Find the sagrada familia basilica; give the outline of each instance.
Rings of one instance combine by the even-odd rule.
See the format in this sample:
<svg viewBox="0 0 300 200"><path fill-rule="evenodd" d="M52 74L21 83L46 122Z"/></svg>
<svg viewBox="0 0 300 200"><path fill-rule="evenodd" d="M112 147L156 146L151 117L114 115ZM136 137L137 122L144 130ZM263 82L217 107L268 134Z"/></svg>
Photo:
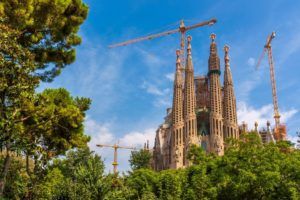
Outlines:
<svg viewBox="0 0 300 200"><path fill-rule="evenodd" d="M175 52L177 55L172 108L167 109L167 115L163 124L160 125L156 132L155 142L153 152L153 168L157 170L182 168L188 166L187 154L191 145L194 144L201 146L207 152L211 152L220 155L224 155L224 141L228 138L234 138L238 139L241 132L247 129L246 124L239 126L237 118L236 101L232 76L230 66L229 49L228 45L224 47L224 61L225 65L223 81L224 80L223 86L221 86L220 75L221 77L220 60L217 49L215 34L211 34L210 54L208 61L208 72L206 76L195 76L192 55L191 37L187 37L187 54L185 67L181 66L180 51ZM270 123L267 124L268 129L258 132L256 122L255 128L264 142L275 140L270 128Z"/></svg>

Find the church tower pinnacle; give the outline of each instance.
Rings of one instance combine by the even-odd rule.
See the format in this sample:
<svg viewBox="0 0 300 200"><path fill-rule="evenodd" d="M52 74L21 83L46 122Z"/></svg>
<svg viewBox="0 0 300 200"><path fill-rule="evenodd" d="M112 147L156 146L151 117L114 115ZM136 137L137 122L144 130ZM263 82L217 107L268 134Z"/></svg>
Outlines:
<svg viewBox="0 0 300 200"><path fill-rule="evenodd" d="M220 79L220 61L219 57L217 53L217 46L215 42L216 36L215 34L211 34L211 42L210 49L209 64L208 62L209 68L209 73L208 71L210 90L210 114L209 118L210 122L210 152L214 152L218 155L223 155L224 151L223 138L223 129L222 106L222 99Z"/></svg>
<svg viewBox="0 0 300 200"><path fill-rule="evenodd" d="M229 137L238 139L239 137L239 131L237 122L236 101L233 84L232 76L230 68L229 57L228 52L229 54L229 48L230 47L226 46L224 47L225 55L224 59L225 61L224 84L223 97L223 104L224 132L224 139L229 138Z"/></svg>
<svg viewBox="0 0 300 200"><path fill-rule="evenodd" d="M187 55L185 73L184 97L184 120L185 126L184 124L185 142L185 154L187 154L190 145L193 144L197 144L197 132L196 115L195 111L196 107L195 87L194 78L194 70L192 61L191 48L191 36L188 36L187 39L188 44L187 47ZM187 161L184 163L187 164Z"/></svg>
<svg viewBox="0 0 300 200"><path fill-rule="evenodd" d="M171 168L175 168L176 169L183 166L183 157L184 159L183 150L183 138L184 134L183 130L184 125L183 112L183 77L181 71L182 70L180 56L180 50L177 50L176 53L177 57L176 64L176 69L174 83L173 99L172 114L172 141L171 146L172 144L171 151Z"/></svg>

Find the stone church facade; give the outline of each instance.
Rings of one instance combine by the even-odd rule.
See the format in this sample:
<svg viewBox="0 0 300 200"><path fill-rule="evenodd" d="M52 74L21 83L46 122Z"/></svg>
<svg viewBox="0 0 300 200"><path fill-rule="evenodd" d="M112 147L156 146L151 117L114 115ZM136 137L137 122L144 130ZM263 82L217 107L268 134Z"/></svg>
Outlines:
<svg viewBox="0 0 300 200"><path fill-rule="evenodd" d="M187 50L185 63L185 67L181 66L180 51L176 52L177 57L174 84L172 109L167 109L167 113L163 124L160 125L156 132L155 142L153 152L153 168L156 170L183 168L190 165L187 159L187 153L192 144L198 145L208 152L212 152L218 155L223 155L224 151L224 140L227 138L239 138L239 127L237 121L236 101L232 76L230 68L229 51L229 46L224 46L224 59L225 67L222 87L220 79L221 74L220 65L220 59L218 54L215 34L211 34L210 54L208 61L208 73L204 76L195 76L192 56L191 37L187 37Z"/></svg>

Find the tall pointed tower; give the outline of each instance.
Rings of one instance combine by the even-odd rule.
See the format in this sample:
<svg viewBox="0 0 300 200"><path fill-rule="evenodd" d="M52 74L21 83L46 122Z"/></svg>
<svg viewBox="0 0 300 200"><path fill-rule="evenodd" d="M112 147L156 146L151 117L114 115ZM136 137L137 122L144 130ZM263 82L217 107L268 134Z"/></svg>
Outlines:
<svg viewBox="0 0 300 200"><path fill-rule="evenodd" d="M181 65L180 54L180 50L177 50L176 53L177 57L176 64L176 69L174 83L173 99L172 114L172 127L171 160L171 168L175 168L175 169L179 168L183 166L183 157L184 159L183 150L184 147L183 142L183 138L184 134L183 130L184 125L183 112L183 76L181 72L182 68Z"/></svg>
<svg viewBox="0 0 300 200"><path fill-rule="evenodd" d="M234 91L232 76L230 68L228 51L229 53L229 47L225 45L224 49L225 53L224 61L225 59L225 68L224 79L223 100L223 113L224 133L224 139L231 137L232 138L239 138L239 134L237 121L236 102Z"/></svg>
<svg viewBox="0 0 300 200"><path fill-rule="evenodd" d="M217 47L215 41L216 36L215 34L211 34L211 39L212 41L210 46L209 67L209 72L208 72L210 88L210 117L209 115L210 121L210 152L214 152L218 155L223 155L224 151L223 140L223 130L222 107L222 98L220 80L220 60L217 53Z"/></svg>
<svg viewBox="0 0 300 200"><path fill-rule="evenodd" d="M196 144L198 143L197 138L197 132L196 115L195 111L196 105L195 91L194 74L194 70L192 61L191 48L191 36L188 36L187 39L188 44L187 49L187 55L185 73L184 97L184 122L185 144L185 154L187 153L191 144ZM188 165L186 159L184 165ZM185 158L188 156L184 156Z"/></svg>

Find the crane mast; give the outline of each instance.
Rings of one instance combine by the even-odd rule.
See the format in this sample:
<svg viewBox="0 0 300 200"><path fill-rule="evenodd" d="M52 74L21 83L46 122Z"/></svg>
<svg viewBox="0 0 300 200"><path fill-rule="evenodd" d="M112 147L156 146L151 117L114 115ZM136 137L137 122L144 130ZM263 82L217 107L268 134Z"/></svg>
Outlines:
<svg viewBox="0 0 300 200"><path fill-rule="evenodd" d="M272 32L271 35L268 36L266 44L265 44L263 53L258 62L257 67L258 68L263 58L265 53L267 52L270 71L270 75L272 91L272 97L274 110L275 128L278 128L280 124L280 117L278 104L278 100L277 93L275 76L274 63L273 59L271 43L272 41L275 37L275 32Z"/></svg>
<svg viewBox="0 0 300 200"><path fill-rule="evenodd" d="M117 162L118 155L118 149L125 149L136 150L136 148L132 147L120 146L117 144L111 145L101 144L97 144L96 146L101 148L106 147L113 148L114 150L114 160L112 164L113 166L113 171L116 176L117 173L118 160Z"/></svg>
<svg viewBox="0 0 300 200"><path fill-rule="evenodd" d="M272 34L268 36L267 41L264 47L264 50L260 58L259 59L256 67L258 68L266 52L267 52L270 71L270 75L272 90L272 96L274 111L275 126L273 134L276 141L286 140L287 134L287 129L285 124L280 123L280 116L278 104L277 92L276 87L276 83L275 74L273 57L271 43L272 41L275 37L275 32L272 32Z"/></svg>
<svg viewBox="0 0 300 200"><path fill-rule="evenodd" d="M217 21L214 17L213 19L206 21L194 24L190 26L185 26L183 19L182 21L181 19L179 28L172 30L166 31L159 33L142 37L134 39L119 43L110 45L107 47L112 48L123 46L147 40L149 40L160 37L173 34L176 33L180 33L180 41L181 63L182 65L180 66L185 66L185 58L184 54L185 50L185 36L187 31L190 30L204 26L208 25L210 26L216 23Z"/></svg>
<svg viewBox="0 0 300 200"><path fill-rule="evenodd" d="M272 89L273 102L274 108L274 112L275 126L278 127L279 127L280 123L280 116L279 112L278 101L276 85L275 77L274 66L272 53L272 49L270 45L268 52L268 57L270 68L270 74Z"/></svg>

